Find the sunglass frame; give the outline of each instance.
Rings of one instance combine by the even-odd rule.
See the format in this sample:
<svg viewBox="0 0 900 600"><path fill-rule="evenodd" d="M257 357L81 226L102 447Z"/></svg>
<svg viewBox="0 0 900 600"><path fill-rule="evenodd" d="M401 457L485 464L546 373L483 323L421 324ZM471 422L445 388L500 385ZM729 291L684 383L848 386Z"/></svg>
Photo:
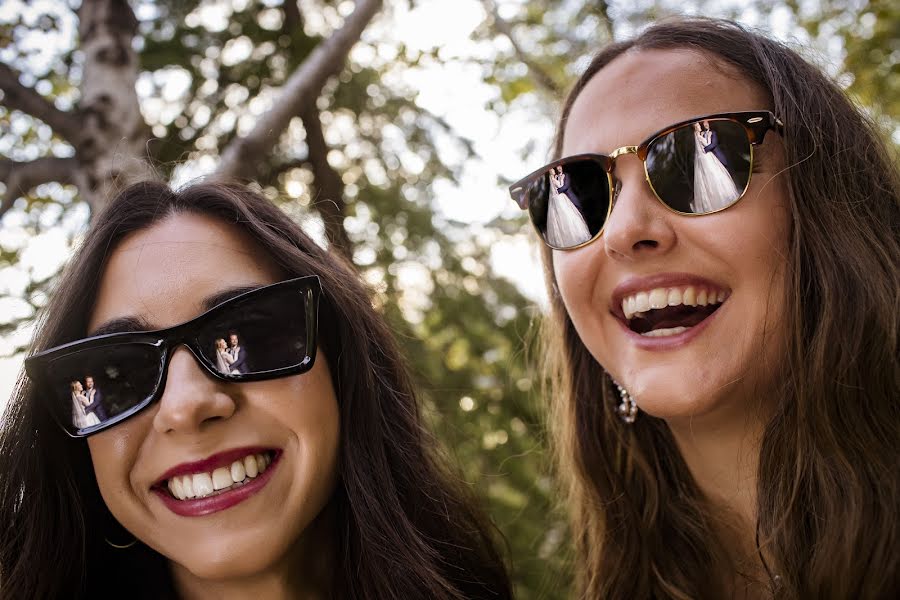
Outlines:
<svg viewBox="0 0 900 600"><path fill-rule="evenodd" d="M690 118L671 125L655 132L636 146L625 146L614 149L609 155L590 153L582 153L561 158L547 164L509 186L509 195L522 210L528 210L527 188L555 168L572 162L589 160L596 163L605 171L608 182L609 198L607 210L602 227L589 239L577 245L560 247L550 244L542 234L529 213L529 220L543 243L554 250L574 250L592 243L602 235L614 205L616 193L613 173L615 160L624 154L636 154L642 164L646 181L657 200L673 213L686 216L703 216L722 211L736 204L745 194L752 178L754 155L754 147L763 143L766 134L770 129L782 134L784 124L770 110L718 113ZM650 179L646 161L650 148L654 142L680 128L709 120L722 120L734 122L742 126L746 133L750 146L750 155L748 179L743 189L735 200L726 206L714 211L695 213L679 211L668 205L658 193Z"/></svg>
<svg viewBox="0 0 900 600"><path fill-rule="evenodd" d="M216 305L195 318L169 328L152 331L124 332L105 334L74 341L39 352L25 360L26 374L35 382L39 394L47 398L46 402L52 402L55 397L47 388L51 377L46 373L54 361L72 354L103 347L122 345L135 345L152 346L159 349L159 376L151 394L136 405L104 422L86 429L74 430L61 422L53 406L47 407L53 418L71 438L87 437L109 428L136 414L159 399L163 390L172 350L178 346L184 345L208 374L219 380L230 382L248 382L266 380L307 372L313 367L317 352L318 308L322 291L319 276L311 275L284 281L250 290ZM306 356L297 364L270 370L241 374L221 373L205 354L199 344L198 335L206 323L219 315L221 311L252 296L269 294L292 288L303 293L306 322Z"/></svg>

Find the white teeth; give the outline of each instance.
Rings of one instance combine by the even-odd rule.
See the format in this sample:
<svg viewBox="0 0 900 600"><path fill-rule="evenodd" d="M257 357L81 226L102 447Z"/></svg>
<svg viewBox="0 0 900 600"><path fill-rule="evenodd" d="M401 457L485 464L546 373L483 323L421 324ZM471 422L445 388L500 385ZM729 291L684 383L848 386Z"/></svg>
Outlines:
<svg viewBox="0 0 900 600"><path fill-rule="evenodd" d="M231 465L230 472L231 479L235 482L239 482L243 481L246 477L246 472L243 461L236 461Z"/></svg>
<svg viewBox="0 0 900 600"><path fill-rule="evenodd" d="M181 482L179 477L174 477L169 479L168 484L169 489L173 496L179 499L184 499L184 493L182 487Z"/></svg>
<svg viewBox="0 0 900 600"><path fill-rule="evenodd" d="M666 289L656 288L649 293L649 300L650 308L655 309L659 309L668 306L668 295Z"/></svg>
<svg viewBox="0 0 900 600"><path fill-rule="evenodd" d="M683 301L683 295L681 290L677 288L671 288L669 292L667 299L668 306L674 306L681 305Z"/></svg>
<svg viewBox="0 0 900 600"><path fill-rule="evenodd" d="M175 476L168 480L167 486L172 496L180 500L205 497L213 494L218 491L241 485L265 471L272 461L272 457L267 453L248 455L242 459L235 461L228 467L219 467L211 473L197 473L189 475Z"/></svg>
<svg viewBox="0 0 900 600"><path fill-rule="evenodd" d="M193 489L197 497L203 497L211 494L214 490L212 479L209 473L197 473L192 476Z"/></svg>
<svg viewBox="0 0 900 600"><path fill-rule="evenodd" d="M257 462L254 456L246 456L243 461L245 469L246 475L251 478L255 478L258 474Z"/></svg>
<svg viewBox="0 0 900 600"><path fill-rule="evenodd" d="M641 334L642 336L649 337L659 337L676 335L688 330L690 328L682 326L671 328L667 328L652 330Z"/></svg>
<svg viewBox="0 0 900 600"><path fill-rule="evenodd" d="M231 486L234 482L231 477L230 468L221 467L213 471L212 478L213 485L215 490L223 489Z"/></svg>
<svg viewBox="0 0 900 600"><path fill-rule="evenodd" d="M696 292L695 288L689 286L684 290L683 295L683 305L696 306Z"/></svg>
<svg viewBox="0 0 900 600"><path fill-rule="evenodd" d="M634 307L635 312L644 312L650 309L649 299L649 295L645 292L638 292L634 297L635 300Z"/></svg>
<svg viewBox="0 0 900 600"><path fill-rule="evenodd" d="M724 302L727 295L726 291L710 290L691 286L670 288L655 288L651 290L638 292L623 299L621 307L625 317L629 320L650 310L682 305L691 306L705 306Z"/></svg>

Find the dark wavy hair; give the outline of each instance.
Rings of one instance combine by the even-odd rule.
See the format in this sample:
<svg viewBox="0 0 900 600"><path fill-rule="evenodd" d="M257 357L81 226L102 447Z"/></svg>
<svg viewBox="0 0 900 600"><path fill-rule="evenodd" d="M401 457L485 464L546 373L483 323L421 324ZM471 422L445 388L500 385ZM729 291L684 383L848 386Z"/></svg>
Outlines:
<svg viewBox="0 0 900 600"><path fill-rule="evenodd" d="M788 333L787 372L759 449L757 544L773 598L889 598L900 589L900 488L898 454L900 435L900 370L898 366L898 321L900 314L900 203L897 164L878 129L835 83L786 46L732 22L702 18L665 20L649 27L632 40L611 44L597 54L565 100L555 145L556 157L561 153L565 124L575 99L595 74L624 52L673 49L698 51L762 89L782 122L791 220L786 308L791 329ZM617 396L604 372L580 340L556 287L550 250L543 254L552 313L544 327L556 452L570 507L577 551L578 590L581 598L648 598L709 599L725 597L728 575L741 567L723 560L722 546L715 536L709 505L696 486L665 422L644 414L632 425L625 425L614 412Z"/></svg>
<svg viewBox="0 0 900 600"><path fill-rule="evenodd" d="M202 183L175 192L164 184L145 182L124 189L96 219L85 242L58 281L38 328L33 350L38 351L83 337L95 299L94 291L110 253L126 235L148 227L175 212L207 215L239 227L256 241L289 277L317 274L324 290L319 322L321 346L328 360L340 410L339 484L329 504L335 516L336 563L333 570L332 596L341 599L435 598L449 600L511 598L511 591L505 564L495 545L495 531L476 508L470 493L444 465L432 436L423 428L420 407L409 376L385 320L376 311L355 269L318 246L275 205L243 186L223 183ZM51 419L32 384L22 376L10 403L0 436L0 590L3 598L172 597L175 593L165 558L140 543L128 550L115 550L103 540L126 538L100 497L86 442L68 438Z"/></svg>

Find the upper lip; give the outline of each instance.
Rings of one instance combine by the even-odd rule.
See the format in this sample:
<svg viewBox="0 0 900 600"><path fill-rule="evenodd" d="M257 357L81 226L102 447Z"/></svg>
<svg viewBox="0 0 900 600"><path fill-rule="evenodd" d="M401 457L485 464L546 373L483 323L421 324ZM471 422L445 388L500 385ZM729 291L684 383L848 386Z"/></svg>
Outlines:
<svg viewBox="0 0 900 600"><path fill-rule="evenodd" d="M192 474L206 472L210 472L220 467L230 466L235 461L251 454L259 454L273 450L273 448L260 446L248 446L223 451L200 460L189 462L181 463L169 469L159 477L154 485L161 485L173 477L180 475Z"/></svg>
<svg viewBox="0 0 900 600"><path fill-rule="evenodd" d="M678 287L691 285L695 286L730 291L728 287L704 277L688 273L660 273L655 275L628 278L617 285L612 292L610 308L611 312L621 320L626 320L622 307L622 300L628 296L641 291L648 291L655 288Z"/></svg>

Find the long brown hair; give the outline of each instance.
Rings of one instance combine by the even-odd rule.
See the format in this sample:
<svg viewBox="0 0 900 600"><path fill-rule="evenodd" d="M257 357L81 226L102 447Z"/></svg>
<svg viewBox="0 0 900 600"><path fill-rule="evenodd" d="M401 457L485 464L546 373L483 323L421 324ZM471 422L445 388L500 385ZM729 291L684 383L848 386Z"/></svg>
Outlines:
<svg viewBox="0 0 900 600"><path fill-rule="evenodd" d="M787 304L789 335L786 376L759 449L757 543L774 598L888 598L900 588L900 553L898 441L900 437L900 370L898 366L898 319L900 315L900 187L897 168L877 129L831 80L784 45L726 20L679 19L657 23L632 40L608 45L592 61L566 98L554 148L560 156L565 123L575 99L593 76L622 53L650 49L689 49L711 56L769 94L770 106L785 124L783 135L791 217ZM571 510L577 553L578 590L582 598L720 598L726 593L721 544L716 539L707 501L701 496L665 422L644 414L632 425L625 425L615 413L616 397L607 376L582 343L561 301L549 249L543 255L552 313L544 328L556 451Z"/></svg>
<svg viewBox="0 0 900 600"><path fill-rule="evenodd" d="M433 598L452 600L479 598L499 600L512 596L505 566L495 546L494 531L475 507L470 495L438 458L435 441L423 427L419 405L410 379L385 320L374 310L370 297L353 268L313 243L280 209L243 186L218 183L198 184L176 192L161 183L141 183L125 189L95 221L84 244L61 277L41 321L33 348L37 351L83 337L105 261L123 236L148 227L172 213L187 212L208 215L236 225L250 235L289 277L318 274L324 294L319 321L321 345L329 364L341 414L340 482L330 504L335 513L337 557L333 572L332 597L343 599ZM100 497L85 441L69 439L53 424L29 380L20 378L0 435L0 595L5 598L172 597L174 592L164 558L140 543L128 550L114 550L103 539L128 540Z"/></svg>

